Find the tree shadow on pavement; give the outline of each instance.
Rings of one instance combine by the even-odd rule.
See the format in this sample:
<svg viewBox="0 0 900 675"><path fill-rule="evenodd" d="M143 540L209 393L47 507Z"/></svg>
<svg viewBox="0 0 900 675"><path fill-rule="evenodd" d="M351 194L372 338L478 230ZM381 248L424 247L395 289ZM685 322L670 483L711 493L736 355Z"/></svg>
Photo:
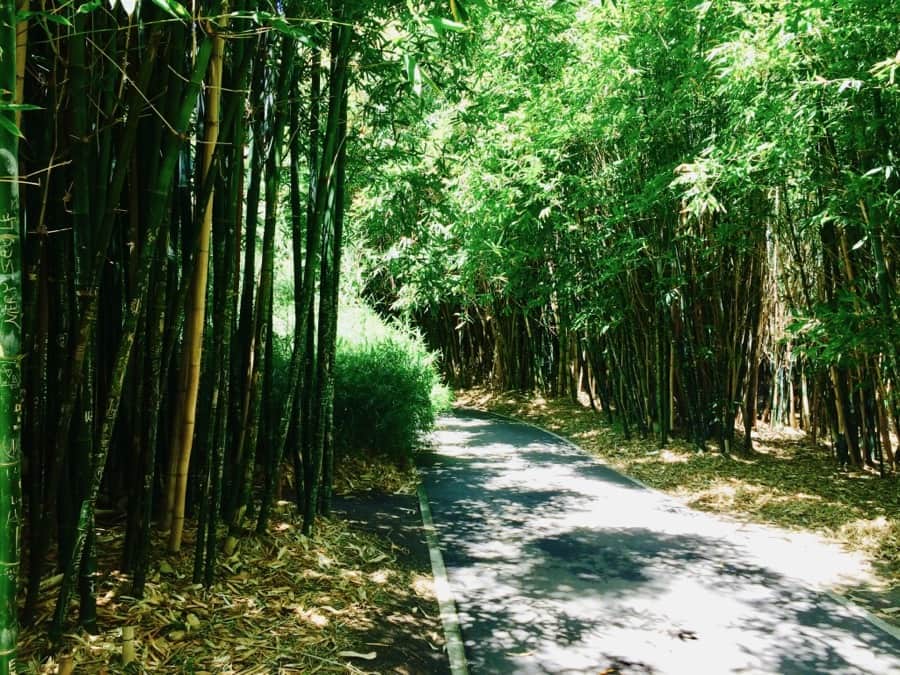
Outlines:
<svg viewBox="0 0 900 675"><path fill-rule="evenodd" d="M685 509L659 493L643 489L573 449L520 425L497 425L484 417L470 415L451 419L442 427L442 450L423 463L439 537L455 592L472 673L570 673L604 671L620 673L695 672L859 673L900 672L900 642L827 595L807 588L802 580L769 564L763 552L730 535L737 525Z"/></svg>

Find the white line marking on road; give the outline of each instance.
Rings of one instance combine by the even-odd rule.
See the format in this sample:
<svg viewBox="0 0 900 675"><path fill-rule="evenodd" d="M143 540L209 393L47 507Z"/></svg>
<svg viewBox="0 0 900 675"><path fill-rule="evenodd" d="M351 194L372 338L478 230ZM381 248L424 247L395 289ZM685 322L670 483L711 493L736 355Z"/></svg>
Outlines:
<svg viewBox="0 0 900 675"><path fill-rule="evenodd" d="M435 583L435 591L438 601L445 636L452 675L468 675L467 661L455 602L438 541L425 488L420 479L419 485L417 490L424 529L428 546Z"/></svg>

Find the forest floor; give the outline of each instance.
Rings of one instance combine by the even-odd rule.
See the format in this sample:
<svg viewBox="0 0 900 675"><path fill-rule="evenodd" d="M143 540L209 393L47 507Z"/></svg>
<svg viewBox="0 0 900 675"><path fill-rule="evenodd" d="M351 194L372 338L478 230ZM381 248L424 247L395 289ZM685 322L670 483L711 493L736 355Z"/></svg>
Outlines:
<svg viewBox="0 0 900 675"><path fill-rule="evenodd" d="M457 405L506 415L535 424L563 436L621 472L672 495L692 508L724 514L743 520L823 535L862 555L868 563L856 579L850 581L838 591L893 625L900 625L900 482L895 474L884 479L869 471L840 471L826 446L814 447L804 433L789 429L777 429L762 425L753 435L755 453L750 458L726 457L715 451L699 452L692 445L677 439L660 448L654 439L625 438L619 429L610 426L584 403L476 389L455 392Z"/></svg>
<svg viewBox="0 0 900 675"><path fill-rule="evenodd" d="M266 537L247 535L234 555L221 561L217 580L211 590L192 583L193 541L187 528L181 555L155 555L143 600L130 597L131 579L118 571L124 527L120 519L98 523L98 548L102 550L97 585L99 634L93 635L74 628L64 636L64 652L48 655L47 627L58 589L48 582L36 625L20 634L19 673L58 673L61 660L72 660L76 673L190 673L194 674L385 673L447 673L444 642L427 550L421 535L414 474L378 465L355 464L346 468L336 485L335 516L321 520L312 539L301 535L292 503L280 502ZM135 627L136 662L126 667L122 666L122 627ZM153 550L164 552L164 540L158 540Z"/></svg>

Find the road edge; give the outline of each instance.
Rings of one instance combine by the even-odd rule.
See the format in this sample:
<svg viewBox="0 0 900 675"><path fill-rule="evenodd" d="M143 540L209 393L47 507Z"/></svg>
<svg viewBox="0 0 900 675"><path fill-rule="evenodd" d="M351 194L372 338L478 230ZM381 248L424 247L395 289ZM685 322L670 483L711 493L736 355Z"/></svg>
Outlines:
<svg viewBox="0 0 900 675"><path fill-rule="evenodd" d="M533 423L500 413L467 406L457 406L453 410L470 411L490 416L508 422L530 427L540 431L583 453L594 461L612 470L634 484L651 491L672 498L667 493L619 471L600 458L584 449L572 441L554 432ZM857 604L847 597L835 591L818 584L811 584L812 588L822 593L835 602L854 612L862 619L890 635L900 641L900 629L892 624L879 617L869 610Z"/></svg>
<svg viewBox="0 0 900 675"><path fill-rule="evenodd" d="M420 477L417 492L419 500L420 510L434 578L435 593L437 598L447 646L447 652L452 675L468 675L468 668L458 615L454 598L441 551L438 544L436 531L432 517L426 491Z"/></svg>
<svg viewBox="0 0 900 675"><path fill-rule="evenodd" d="M843 606L850 611L855 613L861 618L900 641L900 629L871 612L867 609L857 604L850 599L832 590L820 586L818 590L837 603Z"/></svg>

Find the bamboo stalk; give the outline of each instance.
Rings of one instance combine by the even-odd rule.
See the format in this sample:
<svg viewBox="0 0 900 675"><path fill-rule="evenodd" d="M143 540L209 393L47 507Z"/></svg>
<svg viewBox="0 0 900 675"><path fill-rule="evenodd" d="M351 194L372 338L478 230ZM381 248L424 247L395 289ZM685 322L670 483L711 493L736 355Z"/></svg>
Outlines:
<svg viewBox="0 0 900 675"><path fill-rule="evenodd" d="M70 652L66 652L60 655L59 660L58 675L73 675L75 662L74 661L74 655Z"/></svg>
<svg viewBox="0 0 900 675"><path fill-rule="evenodd" d="M322 250L319 318L314 397L315 405L309 422L311 435L309 460L306 464L306 500L303 517L303 533L311 534L316 515L319 509L319 492L322 470L326 425L330 370L330 365L325 361L329 339L328 313L332 298L328 288L329 278L326 274L330 262L324 253L335 243L322 234ZM341 129L342 103L347 87L349 53L352 35L351 26L340 23L344 8L341 0L334 0L333 11L337 21L332 28L332 61L329 85L329 106L320 164L317 179L315 211L316 223L322 224L327 210L333 207L334 201L335 173L339 152L344 140L340 135Z"/></svg>
<svg viewBox="0 0 900 675"><path fill-rule="evenodd" d="M252 321L253 331L250 342L253 350L250 354L248 373L250 380L246 391L244 420L246 425L241 431L241 461L235 500L225 551L228 555L235 550L247 512L260 432L264 393L271 391L270 347L274 278L274 251L277 214L277 194L282 137L286 115L276 105L274 121L270 130L269 149L266 156L264 177L265 207L262 260ZM282 44L282 59L276 84L276 97L283 107L285 103L293 55L292 42L284 36Z"/></svg>
<svg viewBox="0 0 900 675"><path fill-rule="evenodd" d="M45 495L55 495L59 488L63 457L70 441L70 434L76 406L85 373L84 364L97 321L99 302L99 287L115 220L115 213L126 177L130 157L135 145L140 117L144 107L140 95L149 85L161 36L160 30L153 30L148 40L145 59L142 63L138 79L129 97L128 116L116 159L114 173L106 196L102 201L106 209L100 230L93 239L93 258L89 273L91 281L87 290L82 293L84 302L71 355L60 370L63 384L54 440L55 455L47 471ZM35 520L36 541L31 552L39 571L44 564L49 543L50 523L51 515L46 504ZM36 604L40 573L31 575L26 601L26 617Z"/></svg>
<svg viewBox="0 0 900 675"><path fill-rule="evenodd" d="M205 207L190 294L191 300L187 322L183 349L189 354L187 375L183 383L184 389L179 392L177 407L182 411L181 424L177 445L172 447L171 452L177 459L174 481L166 490L174 493L174 499L167 497L167 504L172 503L171 527L168 545L171 552L180 551L184 522L188 471L193 440L197 400L199 389L203 331L205 323L206 299L214 197L211 193ZM206 177L210 170L219 134L219 119L224 51L224 39L219 33L212 38L212 54L209 65L208 99L206 108L204 148L202 176Z"/></svg>
<svg viewBox="0 0 900 675"><path fill-rule="evenodd" d="M24 89L27 58L29 22L27 18L23 18L16 23L15 77L16 75L14 103L19 104L24 103ZM16 4L17 13L21 14L27 11L30 5L30 0L18 0ZM15 114L15 124L21 131L22 125L22 110L17 110Z"/></svg>
<svg viewBox="0 0 900 675"><path fill-rule="evenodd" d="M0 530L0 675L15 672L18 626L17 594L19 559L19 544L22 521L21 488L21 415L23 406L21 381L22 263L19 211L19 188L18 137L7 128L0 126L0 285L3 301L0 305L0 520L4 525ZM0 69L0 102L9 104L16 89L16 45L15 2L4 0L0 4L0 51L4 56ZM16 116L8 110L0 110L8 122L15 124Z"/></svg>
<svg viewBox="0 0 900 675"><path fill-rule="evenodd" d="M280 469L294 405L294 399L300 377L303 354L303 336L305 332L305 313L295 297L295 322L293 351L287 376L287 392L272 434L271 456L257 524L257 533L265 532L270 511L280 477ZM289 119L292 123L291 136L300 135L296 107L288 108L289 96L291 89L294 54L296 49L294 41L285 39L282 45L281 66L276 91L277 100L281 102L282 110L276 112L275 129L276 135L270 153L270 169L277 170L280 152L280 136ZM302 275L297 272L302 260L297 255L301 238L299 213L294 211L292 220L293 228L295 296L297 292L296 282ZM267 193L267 220L277 218L277 203L273 193L273 203L269 206ZM299 195L292 197L292 208L299 208ZM267 359L267 369L271 370L272 363Z"/></svg>
<svg viewBox="0 0 900 675"><path fill-rule="evenodd" d="M127 626L122 628L122 665L126 666L136 661L136 652L134 640L135 636L135 628L132 626Z"/></svg>
<svg viewBox="0 0 900 675"><path fill-rule="evenodd" d="M266 36L261 36L257 49L251 87L250 102L254 104L251 128L252 147L246 205L244 266L239 311L239 325L237 330L235 367L241 379L232 394L233 406L232 444L235 448L233 457L228 463L231 472L228 477L231 488L225 495L224 511L228 519L232 520L240 502L244 500L243 492L245 468L245 451L256 369L255 352L254 296L256 285L256 245L259 207L265 147L262 100L264 96L266 52L267 41Z"/></svg>
<svg viewBox="0 0 900 675"><path fill-rule="evenodd" d="M166 270L162 267L157 273L152 307L149 308L147 325L148 329L147 350L149 357L149 368L144 372L149 379L149 385L145 389L147 417L143 451L140 491L140 525L136 547L132 594L137 598L143 597L149 563L151 530L153 485L155 476L157 439L162 378L162 345L165 328L167 277ZM159 239L160 252L158 254L159 259L169 246L167 233Z"/></svg>

